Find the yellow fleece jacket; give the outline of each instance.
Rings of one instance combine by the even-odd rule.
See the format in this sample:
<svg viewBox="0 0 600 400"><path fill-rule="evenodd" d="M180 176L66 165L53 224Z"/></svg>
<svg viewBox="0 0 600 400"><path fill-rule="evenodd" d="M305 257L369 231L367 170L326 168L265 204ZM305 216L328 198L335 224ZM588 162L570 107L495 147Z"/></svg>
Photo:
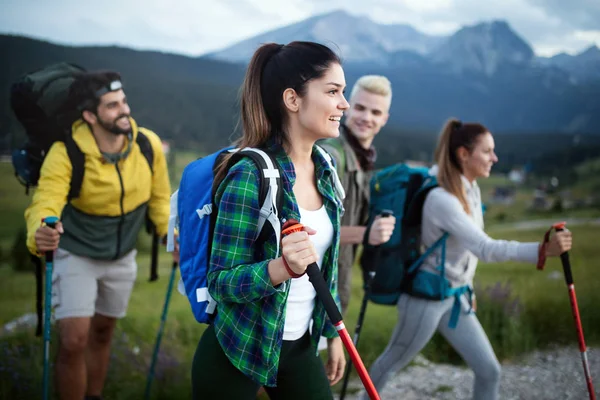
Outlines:
<svg viewBox="0 0 600 400"><path fill-rule="evenodd" d="M79 255L101 259L116 259L135 247L135 240L147 213L161 237L167 233L169 212L170 186L166 162L160 138L152 131L140 127L131 119L133 138L130 153L116 164L106 162L99 149L89 126L82 120L75 122L72 128L73 139L85 156L85 170L79 197L67 202L71 179L72 167L64 142L55 142L49 150L41 169L39 182L31 203L25 212L27 227L27 246L32 254L38 254L34 235L45 216L60 216L65 230L61 238L60 247ZM139 130L146 135L153 149L153 166L152 171L135 140Z"/></svg>

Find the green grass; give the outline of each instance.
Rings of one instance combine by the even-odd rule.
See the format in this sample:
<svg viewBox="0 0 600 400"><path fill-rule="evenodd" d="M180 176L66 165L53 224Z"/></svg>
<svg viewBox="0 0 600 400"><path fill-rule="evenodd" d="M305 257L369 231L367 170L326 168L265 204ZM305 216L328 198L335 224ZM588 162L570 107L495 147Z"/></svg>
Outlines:
<svg viewBox="0 0 600 400"><path fill-rule="evenodd" d="M2 185L0 185L0 214L2 217L2 223L0 223L0 253L4 254L9 251L14 239L17 230L25 227L25 223L23 213L31 198L25 195L25 188L17 180L14 176L12 165L8 163L0 163L0 176L2 179Z"/></svg>
<svg viewBox="0 0 600 400"><path fill-rule="evenodd" d="M516 358L534 349L543 348L551 344L576 344L576 337L566 289L558 259L550 259L544 272L537 271L534 266L521 263L481 264L476 277L476 285L480 293L478 315L500 359L504 360ZM141 233L138 278L130 303L127 317L119 321L105 394L107 399L141 398L155 338L159 324L171 267L168 254L161 252L158 282L149 283L149 238ZM204 328L193 320L186 298L174 292L171 300L156 379L153 388L154 399L190 398L190 366L195 348ZM33 337L33 328L13 335L0 337L0 398L39 398L41 367L41 340ZM599 226L572 226L576 245L571 255L578 298L587 342L592 345L600 344L600 286L597 276L597 261L600 256L597 240L600 234ZM0 266L0 325L29 312L34 312L35 279L32 273L15 273L5 256ZM10 164L0 164L0 175L5 183L1 189L0 212L4 222L0 227L0 242L5 255L19 227L24 226L23 211L30 199L24 195L23 188L13 179ZM368 367L384 349L397 319L396 307L369 304L359 345L360 356ZM353 333L363 293L360 270L355 265L351 305L345 319L349 332ZM423 354L435 361L459 362L458 358L441 337L436 336L426 348ZM491 235L497 238L536 241L542 237L543 229L519 232L499 230L495 234L492 223ZM190 152L175 158L176 177L188 162L199 156ZM514 220L528 219L524 210L517 208L513 215ZM494 296L485 296L485 288L501 284ZM553 272L558 272L558 279L550 279ZM502 184L502 178L495 177L497 184Z"/></svg>

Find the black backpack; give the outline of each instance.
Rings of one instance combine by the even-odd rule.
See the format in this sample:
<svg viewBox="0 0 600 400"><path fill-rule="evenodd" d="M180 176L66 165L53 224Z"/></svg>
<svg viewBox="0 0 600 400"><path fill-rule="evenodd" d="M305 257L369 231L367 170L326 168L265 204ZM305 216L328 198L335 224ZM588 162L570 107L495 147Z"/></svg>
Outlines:
<svg viewBox="0 0 600 400"><path fill-rule="evenodd" d="M70 86L78 76L85 72L83 68L71 63L59 63L25 74L10 87L10 101L11 107L17 119L24 127L28 140L25 145L13 152L12 160L16 177L26 188L26 192L37 185L42 164L45 157L52 144L57 141L63 141L67 143L72 123L78 119L80 114L76 105L71 102L68 95ZM71 157L72 146L66 146Z"/></svg>
<svg viewBox="0 0 600 400"><path fill-rule="evenodd" d="M28 141L24 146L13 151L12 161L17 179L26 187L26 193L32 187L36 187L40 176L40 170L45 157L53 143L57 141L64 141L73 169L70 191L68 197L69 201L78 197L83 179L85 157L74 141L71 134L71 126L81 115L80 111L75 103L69 97L69 88L76 78L85 72L83 68L74 64L64 62L45 67L26 74L11 86L10 93L10 99L11 107L17 119L24 126ZM153 165L153 152L149 139L139 131L136 140L151 169Z"/></svg>
<svg viewBox="0 0 600 400"><path fill-rule="evenodd" d="M69 88L78 77L86 72L84 68L71 63L61 62L27 73L10 87L10 105L17 119L25 129L27 141L23 146L13 151L12 160L16 178L25 186L27 195L30 188L37 186L43 161L53 143L59 141L64 142L72 167L72 173L68 201L78 197L83 180L85 168L85 156L72 137L71 126L81 115L77 105L69 97ZM41 306L42 276L41 259L31 256L36 269L38 325L37 335L41 335ZM147 217L146 222L146 230L153 235L152 246L151 281L158 279L157 269L158 239L154 227ZM139 131L136 140L152 172L154 155L152 147L146 135Z"/></svg>

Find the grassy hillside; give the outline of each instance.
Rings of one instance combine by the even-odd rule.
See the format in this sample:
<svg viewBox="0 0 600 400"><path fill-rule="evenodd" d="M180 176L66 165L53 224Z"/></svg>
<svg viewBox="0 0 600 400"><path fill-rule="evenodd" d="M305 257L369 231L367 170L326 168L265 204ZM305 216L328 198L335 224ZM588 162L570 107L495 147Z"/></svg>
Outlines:
<svg viewBox="0 0 600 400"><path fill-rule="evenodd" d="M576 338L567 295L558 260L551 259L544 272L536 271L534 266L521 263L481 264L476 279L479 306L478 315L500 359L504 360L516 358L532 350L555 344L576 344ZM114 342L109 375L105 396L113 400L141 398L171 270L169 255L162 251L160 258L160 281L153 283L148 282L149 262L148 239L143 233L140 237L141 248L138 259L139 272L127 317L119 322ZM153 392L154 399L169 399L190 398L189 372L192 356L204 328L193 320L186 298L173 293ZM34 329L30 328L14 334L0 336L0 398L39 399L41 383L41 340L33 336ZM600 225L570 226L575 236L575 247L571 256L586 340L592 345L600 345L600 314L597 306L600 302L600 293L597 275L597 261L600 256L597 240L600 234ZM16 273L10 266L10 259L4 257L0 267L0 326L24 314L35 312L34 297L35 290L33 273ZM29 199L11 175L11 164L0 163L0 177L4 183L0 190L0 215L4 223L0 227L0 241L5 256L23 222L22 213ZM397 319L396 308L369 304L358 351L368 367L385 346ZM353 333L362 297L362 285L359 268L355 266L351 306L344 321ZM432 360L459 362L458 358L441 337L436 336L423 353ZM492 226L489 233L495 238L537 241L543 236L544 228L519 232L496 229ZM176 155L173 175L178 178L183 167L201 154L189 152ZM505 210L515 220L522 220L527 214L517 207L515 211ZM491 186L504 184L503 178L495 177L488 182Z"/></svg>

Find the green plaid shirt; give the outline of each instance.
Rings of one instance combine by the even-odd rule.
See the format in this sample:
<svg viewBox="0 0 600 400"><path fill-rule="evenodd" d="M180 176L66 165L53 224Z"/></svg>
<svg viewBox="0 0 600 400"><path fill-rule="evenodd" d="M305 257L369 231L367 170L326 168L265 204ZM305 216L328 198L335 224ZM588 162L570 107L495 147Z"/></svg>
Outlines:
<svg viewBox="0 0 600 400"><path fill-rule="evenodd" d="M258 233L259 203L259 183L260 173L251 160L245 158L233 165L217 190L215 200L218 210L214 232L208 279L209 294L217 301L217 312L213 322L217 338L224 352L235 367L261 385L276 386L287 299L290 287L290 279L275 287L271 283L268 271L268 263L282 254L276 251L276 238L274 232L262 246L257 246L255 239ZM326 252L320 269L340 309L339 297L337 291L337 270L341 212L342 206L336 195L331 176L332 172L316 148L313 148L312 157L314 162L318 188L334 228L333 244ZM295 180L295 172L292 162L281 147L271 147L283 173L281 179L284 193L283 206L279 216L282 221L293 218L300 221L299 209L292 190ZM320 336L337 337L337 331L327 317L322 303L316 300L313 315L312 343L316 353Z"/></svg>

